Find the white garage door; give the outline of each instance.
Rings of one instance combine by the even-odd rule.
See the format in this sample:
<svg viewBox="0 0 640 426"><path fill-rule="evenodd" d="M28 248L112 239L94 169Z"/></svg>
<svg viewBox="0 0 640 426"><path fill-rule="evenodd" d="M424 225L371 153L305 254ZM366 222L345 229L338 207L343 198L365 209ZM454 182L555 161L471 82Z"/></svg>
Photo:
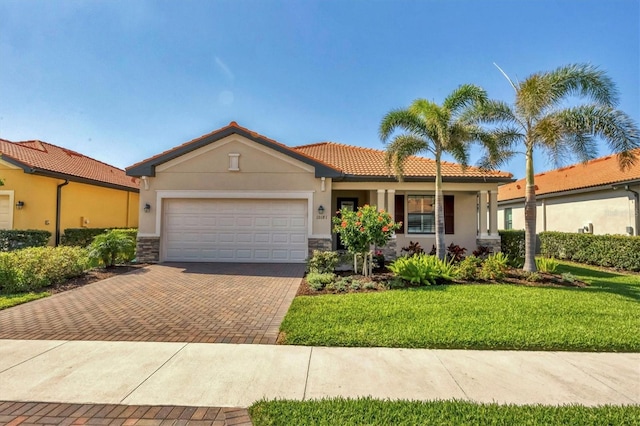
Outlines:
<svg viewBox="0 0 640 426"><path fill-rule="evenodd" d="M169 199L164 201L163 224L163 257L164 261L221 262L253 262L268 263L272 262L293 263L304 262L307 256L307 200L249 200L227 199Z"/></svg>

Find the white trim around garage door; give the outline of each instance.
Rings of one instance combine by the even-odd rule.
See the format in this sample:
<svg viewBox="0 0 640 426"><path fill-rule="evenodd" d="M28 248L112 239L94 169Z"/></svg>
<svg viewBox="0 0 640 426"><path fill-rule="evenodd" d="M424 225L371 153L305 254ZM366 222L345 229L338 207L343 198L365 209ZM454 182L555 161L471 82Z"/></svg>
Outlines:
<svg viewBox="0 0 640 426"><path fill-rule="evenodd" d="M156 193L155 224L155 232L151 234L137 234L142 237L161 237L162 213L162 207L164 199L186 199L190 198L205 199L303 199L307 200L307 209L308 237L312 237L313 225L313 197L314 191L245 191L241 190L237 191L199 190L158 190Z"/></svg>
<svg viewBox="0 0 640 426"><path fill-rule="evenodd" d="M0 190L0 196L8 196L8 221L9 227L6 229L13 229L14 213L14 191L12 190Z"/></svg>

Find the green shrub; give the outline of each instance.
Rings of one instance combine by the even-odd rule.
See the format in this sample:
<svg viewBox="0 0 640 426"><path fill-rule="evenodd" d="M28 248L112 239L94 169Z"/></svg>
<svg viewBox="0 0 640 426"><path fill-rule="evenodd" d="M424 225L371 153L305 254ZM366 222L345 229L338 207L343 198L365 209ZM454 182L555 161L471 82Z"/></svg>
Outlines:
<svg viewBox="0 0 640 426"><path fill-rule="evenodd" d="M339 253L332 251L326 251L314 250L312 256L308 259L307 263L308 271L318 273L333 273L337 264L339 260Z"/></svg>
<svg viewBox="0 0 640 426"><path fill-rule="evenodd" d="M135 241L137 237L137 229L133 228L66 228L61 238L61 245L87 247L91 244L95 237L111 230L112 229L117 229L128 235L131 239Z"/></svg>
<svg viewBox="0 0 640 426"><path fill-rule="evenodd" d="M328 284L332 283L335 278L335 274L331 273L325 273L311 272L307 274L306 279L308 283L311 288L317 291L321 290Z"/></svg>
<svg viewBox="0 0 640 426"><path fill-rule="evenodd" d="M455 278L463 280L470 281L477 279L478 275L478 269L482 264L483 260L473 255L467 257L458 264L455 274Z"/></svg>
<svg viewBox="0 0 640 426"><path fill-rule="evenodd" d="M102 234L96 236L93 241L89 246L89 255L96 265L107 267L132 261L135 257L136 243L126 231L118 229L113 229Z"/></svg>
<svg viewBox="0 0 640 426"><path fill-rule="evenodd" d="M0 253L0 290L7 293L33 291L51 285L60 283L69 278L80 275L89 268L88 258L86 249L75 247L34 247L7 253Z"/></svg>
<svg viewBox="0 0 640 426"><path fill-rule="evenodd" d="M505 278L505 272L508 266L508 256L501 252L500 253L490 254L484 262L480 271L480 277L485 280L499 280Z"/></svg>
<svg viewBox="0 0 640 426"><path fill-rule="evenodd" d="M434 285L440 282L453 280L455 272L455 267L450 263L439 259L435 256L431 256L423 254L407 257L400 257L390 264L388 268L397 276L413 284L422 285Z"/></svg>
<svg viewBox="0 0 640 426"><path fill-rule="evenodd" d="M47 245L52 234L48 231L44 230L0 230L0 251L5 252L12 251L32 247L42 247Z"/></svg>
<svg viewBox="0 0 640 426"><path fill-rule="evenodd" d="M579 234L555 232L543 232L539 234L541 245L541 254L544 256L570 260L582 263L633 271L640 271L640 236L595 235L591 234Z"/></svg>
<svg viewBox="0 0 640 426"><path fill-rule="evenodd" d="M501 238L501 252L505 253L510 259L525 259L525 230L500 230L499 234Z"/></svg>
<svg viewBox="0 0 640 426"><path fill-rule="evenodd" d="M540 272L551 273L555 273L560 263L554 258L541 257L535 259L536 267Z"/></svg>

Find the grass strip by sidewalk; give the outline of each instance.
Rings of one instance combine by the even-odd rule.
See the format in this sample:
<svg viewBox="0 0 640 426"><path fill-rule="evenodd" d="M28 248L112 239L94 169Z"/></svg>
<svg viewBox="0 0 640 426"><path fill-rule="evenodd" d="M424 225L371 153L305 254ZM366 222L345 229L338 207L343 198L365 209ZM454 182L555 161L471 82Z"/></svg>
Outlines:
<svg viewBox="0 0 640 426"><path fill-rule="evenodd" d="M281 326L285 344L321 346L490 349L639 352L640 346L640 276L611 273L582 266L563 264L560 272L568 272L591 285L585 288L532 287L511 285L447 285L369 293L296 297Z"/></svg>
<svg viewBox="0 0 640 426"><path fill-rule="evenodd" d="M256 402L248 409L254 426L281 425L429 425L627 425L640 425L640 406L612 406L588 407L576 405L556 406L530 405L525 406L471 403L463 401L428 401L430 402L377 400L370 398L352 399L333 398L321 400L295 401L281 400Z"/></svg>
<svg viewBox="0 0 640 426"><path fill-rule="evenodd" d="M4 309L34 300L50 296L50 293L46 292L38 292L34 293L29 293L7 294L0 294L0 310Z"/></svg>

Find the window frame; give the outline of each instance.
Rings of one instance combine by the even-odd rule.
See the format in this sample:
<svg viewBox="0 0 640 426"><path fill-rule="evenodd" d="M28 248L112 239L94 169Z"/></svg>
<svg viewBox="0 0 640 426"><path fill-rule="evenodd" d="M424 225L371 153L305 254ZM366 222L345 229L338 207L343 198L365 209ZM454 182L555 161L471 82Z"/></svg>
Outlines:
<svg viewBox="0 0 640 426"><path fill-rule="evenodd" d="M504 220L505 230L512 230L513 228L513 212L511 207L509 207L504 209Z"/></svg>
<svg viewBox="0 0 640 426"><path fill-rule="evenodd" d="M406 194L406 213L407 221L405 229L407 235L435 235L436 231L435 214L435 194ZM430 197L432 200L432 212L428 213L411 213L409 209L409 200L412 198L419 198L417 197L423 198ZM421 221L421 225L422 231L412 231L410 224L410 217L413 215L417 215L421 217ZM424 231L424 222L422 219L425 216L433 218L433 231Z"/></svg>

